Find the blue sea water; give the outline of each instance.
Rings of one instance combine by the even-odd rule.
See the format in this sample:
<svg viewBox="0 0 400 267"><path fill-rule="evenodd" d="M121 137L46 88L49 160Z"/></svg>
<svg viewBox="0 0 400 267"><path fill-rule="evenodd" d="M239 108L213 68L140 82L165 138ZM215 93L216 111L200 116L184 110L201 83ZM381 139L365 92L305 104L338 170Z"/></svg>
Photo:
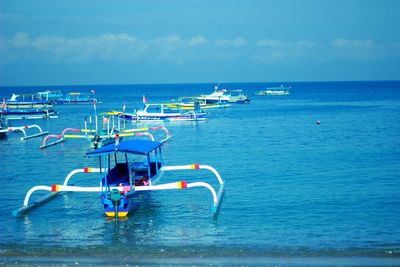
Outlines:
<svg viewBox="0 0 400 267"><path fill-rule="evenodd" d="M205 189L177 191L152 192L128 220L116 221L105 219L98 195L91 193L72 193L62 195L19 219L12 216L12 211L22 206L25 193L33 186L61 183L71 170L86 167L97 167L95 160L83 158L90 146L83 140L71 140L44 150L39 149L42 138L21 141L16 133L0 141L1 216L0 225L0 257L3 263L40 257L40 263L63 262L60 257L90 258L99 264L118 258L117 264L131 263L175 265L193 263L199 265L210 263L206 259L218 259L219 265L260 264L270 263L291 265L354 264L378 261L377 265L400 265L400 81L374 81L370 82L296 82L284 84L292 87L290 96L254 96L255 91L279 84L268 83L237 83L223 84L226 89L243 89L251 98L251 104L234 105L222 110L210 110L209 120L202 122L164 123L173 137L164 145L163 158L166 165L179 165L197 163L211 165L217 169L226 183L225 192L218 216L213 218L210 211L212 197ZM154 85L108 85L51 87L66 92L94 90L103 103L97 105L97 112L120 110L125 102L128 112L140 107L143 94L150 102L165 101L182 96L209 93L214 89L214 84L158 84ZM93 105L70 106L56 106L60 119L29 121L38 124L51 133L59 133L66 127L83 128L84 118L93 114ZM163 176L163 182L170 182L184 179L213 181L214 177L205 171L183 172ZM10 92L36 92L50 87L34 87L0 88L0 95L7 97ZM85 174L78 177L76 183L87 185L98 185L97 174ZM14 121L13 126L28 124L22 121Z"/></svg>

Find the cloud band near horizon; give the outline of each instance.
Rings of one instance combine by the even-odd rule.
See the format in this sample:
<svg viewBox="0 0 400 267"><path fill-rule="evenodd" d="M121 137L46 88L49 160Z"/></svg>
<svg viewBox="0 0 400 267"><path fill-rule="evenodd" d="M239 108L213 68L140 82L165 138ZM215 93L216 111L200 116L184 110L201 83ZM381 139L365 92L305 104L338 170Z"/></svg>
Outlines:
<svg viewBox="0 0 400 267"><path fill-rule="evenodd" d="M373 40L349 39L339 37L325 43L320 43L308 40L289 41L265 38L253 41L242 37L211 39L199 34L189 37L182 37L179 33L146 40L124 33L117 33L86 36L73 38L64 36L57 36L41 35L33 38L24 32L19 32L10 38L0 37L0 53L1 57L0 64L5 65L20 62L27 62L39 60L49 63L79 64L93 62L137 63L146 64L181 64L211 61L223 61L240 60L256 64L283 64L303 60L318 62L335 60L372 61L388 58L400 58L400 42L384 43L379 43Z"/></svg>

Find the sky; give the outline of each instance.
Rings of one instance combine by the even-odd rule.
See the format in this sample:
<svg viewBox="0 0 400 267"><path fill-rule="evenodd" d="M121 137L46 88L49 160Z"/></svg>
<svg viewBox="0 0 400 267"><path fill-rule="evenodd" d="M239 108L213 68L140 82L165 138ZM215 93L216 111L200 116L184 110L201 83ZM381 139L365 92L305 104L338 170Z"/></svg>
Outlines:
<svg viewBox="0 0 400 267"><path fill-rule="evenodd" d="M42 85L142 84L167 83L254 82L400 80L400 1L394 0L168 0L0 0L0 86Z"/></svg>

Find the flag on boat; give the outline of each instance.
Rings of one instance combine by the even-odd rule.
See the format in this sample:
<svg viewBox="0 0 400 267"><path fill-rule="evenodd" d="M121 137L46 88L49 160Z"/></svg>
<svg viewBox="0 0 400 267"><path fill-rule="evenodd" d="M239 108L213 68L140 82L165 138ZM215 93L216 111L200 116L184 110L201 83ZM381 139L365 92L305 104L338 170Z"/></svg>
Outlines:
<svg viewBox="0 0 400 267"><path fill-rule="evenodd" d="M145 95L143 95L143 103L146 104L147 102L147 97L146 99Z"/></svg>

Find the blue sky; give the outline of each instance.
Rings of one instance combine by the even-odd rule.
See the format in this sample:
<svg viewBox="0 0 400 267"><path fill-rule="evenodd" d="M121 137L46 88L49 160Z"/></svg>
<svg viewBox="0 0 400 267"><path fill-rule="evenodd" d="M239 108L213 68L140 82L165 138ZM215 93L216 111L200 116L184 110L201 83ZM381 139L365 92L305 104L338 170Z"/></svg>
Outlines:
<svg viewBox="0 0 400 267"><path fill-rule="evenodd" d="M21 85L125 84L144 83L252 82L366 80L400 80L400 1L394 0L258 0L237 1L233 0L119 0L115 1L95 0L0 0L0 86Z"/></svg>

